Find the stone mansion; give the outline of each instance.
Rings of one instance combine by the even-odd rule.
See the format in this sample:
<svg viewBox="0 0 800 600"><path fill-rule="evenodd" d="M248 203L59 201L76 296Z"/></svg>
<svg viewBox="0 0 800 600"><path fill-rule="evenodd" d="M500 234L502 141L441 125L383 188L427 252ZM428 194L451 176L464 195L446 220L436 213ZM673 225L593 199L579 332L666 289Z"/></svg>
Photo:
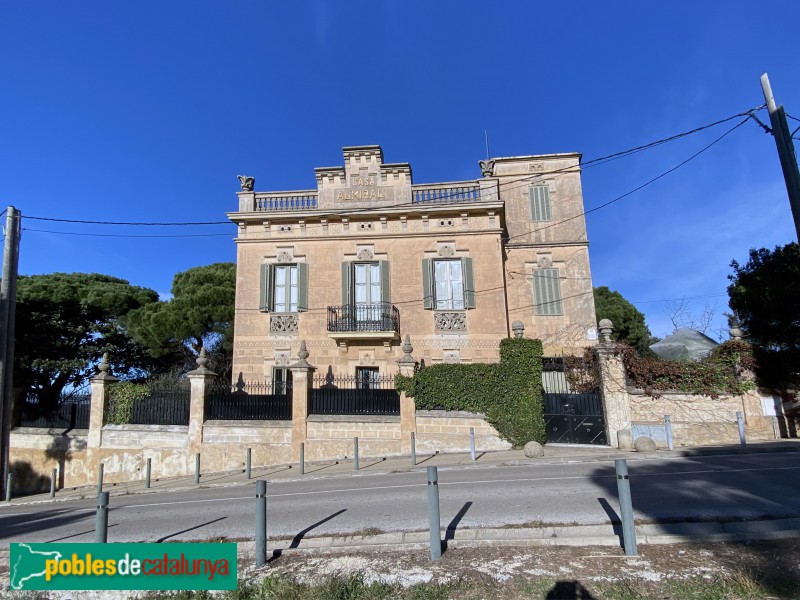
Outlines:
<svg viewBox="0 0 800 600"><path fill-rule="evenodd" d="M289 191L254 191L255 178L239 176L238 210L227 215L238 227L234 359L234 377L248 381L285 378L287 366L296 361L301 341L306 341L310 362L322 373L366 379L397 373L403 338L410 335L415 359L429 365L441 362L493 362L499 359L499 341L516 333L543 340L546 355L571 354L596 343L597 334L580 174L580 154L571 153L497 158L479 162L482 177L467 181L415 184L410 163L386 163L379 145L343 147L344 166L315 168L317 189Z"/></svg>

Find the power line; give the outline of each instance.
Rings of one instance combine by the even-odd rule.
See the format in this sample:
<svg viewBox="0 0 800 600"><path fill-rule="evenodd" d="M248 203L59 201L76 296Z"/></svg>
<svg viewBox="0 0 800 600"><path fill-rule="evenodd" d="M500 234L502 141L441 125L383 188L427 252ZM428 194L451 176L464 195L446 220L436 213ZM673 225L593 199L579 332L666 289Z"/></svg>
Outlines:
<svg viewBox="0 0 800 600"><path fill-rule="evenodd" d="M525 236L557 226L599 210L617 202L648 186L669 174L675 171L706 151L726 137L749 120L750 116L747 117L706 146L675 166L631 190L605 203L591 209L582 212L569 218L527 231L523 233L507 237L506 241L519 237Z"/></svg>
<svg viewBox="0 0 800 600"><path fill-rule="evenodd" d="M180 238L203 237L209 237L222 236L231 237L232 234L228 233L194 234L174 234L176 235L165 234L161 235L157 234L128 235L124 234L102 234L71 232L45 230L28 228L23 228L22 231L26 231L47 233L63 235L98 237L125 238Z"/></svg>
<svg viewBox="0 0 800 600"><path fill-rule="evenodd" d="M523 185L527 182L548 175L556 174L577 169L584 169L596 166L686 137L742 116L751 117L755 111L761 110L764 106L760 106L672 136L584 162L577 166L570 166L545 172L539 172L532 175L507 182L499 182L498 187L510 189ZM176 222L143 222L103 221L76 219L66 219L25 215L27 219L55 222L79 224L133 226L184 226L229 225L232 221ZM327 213L319 213L320 218L325 217L376 211L410 206L406 202L380 207L366 207L358 209L348 209ZM318 226L318 224L309 224L309 226ZM414 206L423 206L419 204Z"/></svg>
<svg viewBox="0 0 800 600"><path fill-rule="evenodd" d="M632 304L661 303L664 302L677 302L686 299L686 300L693 299L699 299L717 297L728 296L727 292L720 294L715 294L695 296L686 296L681 298L665 299L658 300L638 301L631 301Z"/></svg>

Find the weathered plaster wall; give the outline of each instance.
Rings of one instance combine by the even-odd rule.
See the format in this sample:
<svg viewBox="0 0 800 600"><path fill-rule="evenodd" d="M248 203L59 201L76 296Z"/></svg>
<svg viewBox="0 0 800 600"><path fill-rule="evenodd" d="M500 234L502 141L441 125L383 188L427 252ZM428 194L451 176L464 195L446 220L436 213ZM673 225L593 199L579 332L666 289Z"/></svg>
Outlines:
<svg viewBox="0 0 800 600"><path fill-rule="evenodd" d="M739 436L736 412L741 412L745 418L745 430L747 439L754 440L775 439L770 417L764 417L759 397L755 394L746 394L742 396L722 396L715 398L704 396L669 392L655 399L640 392L629 393L631 408L632 425L648 425L663 426L665 414L670 416L675 447L739 443ZM666 447L666 442L657 439L658 446Z"/></svg>
<svg viewBox="0 0 800 600"><path fill-rule="evenodd" d="M474 428L476 451L493 451L511 449L511 444L501 438L496 429L484 420L484 415L460 411L417 411L416 423L417 427L416 437L417 453L431 453L438 451L442 453L453 452L470 452L470 428Z"/></svg>

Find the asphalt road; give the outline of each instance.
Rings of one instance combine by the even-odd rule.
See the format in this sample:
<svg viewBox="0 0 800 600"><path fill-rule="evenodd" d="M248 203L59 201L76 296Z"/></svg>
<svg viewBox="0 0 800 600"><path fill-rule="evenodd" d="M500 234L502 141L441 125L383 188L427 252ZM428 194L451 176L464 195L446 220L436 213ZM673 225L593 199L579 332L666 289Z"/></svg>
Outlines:
<svg viewBox="0 0 800 600"><path fill-rule="evenodd" d="M787 517L800 517L800 453L771 453L758 454L628 461L636 519L647 521ZM470 528L529 524L600 524L617 518L618 505L613 461L566 464L468 468L439 468L442 527ZM409 473L361 475L268 483L268 534L271 539L375 531L421 531L427 528L427 488L425 468ZM108 536L110 542L197 540L214 538L253 539L255 483L239 486L120 496L112 496ZM95 500L0 507L0 542L94 541Z"/></svg>

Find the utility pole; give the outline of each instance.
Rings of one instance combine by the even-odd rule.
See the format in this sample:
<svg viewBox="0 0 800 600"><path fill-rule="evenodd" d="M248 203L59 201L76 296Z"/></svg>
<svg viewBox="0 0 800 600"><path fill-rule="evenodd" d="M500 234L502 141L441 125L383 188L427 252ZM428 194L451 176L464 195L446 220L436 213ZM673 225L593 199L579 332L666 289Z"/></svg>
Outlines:
<svg viewBox="0 0 800 600"><path fill-rule="evenodd" d="M800 176L795 151L783 106L777 106L775 101L767 74L761 75L761 84L769 113L772 129L772 133L775 140L784 177L794 221L797 238L800 242Z"/></svg>
<svg viewBox="0 0 800 600"><path fill-rule="evenodd" d="M0 281L0 449L0 497L5 497L8 478L10 451L10 433L13 397L13 375L16 296L21 214L12 205L7 208L5 239L2 269L2 281Z"/></svg>

